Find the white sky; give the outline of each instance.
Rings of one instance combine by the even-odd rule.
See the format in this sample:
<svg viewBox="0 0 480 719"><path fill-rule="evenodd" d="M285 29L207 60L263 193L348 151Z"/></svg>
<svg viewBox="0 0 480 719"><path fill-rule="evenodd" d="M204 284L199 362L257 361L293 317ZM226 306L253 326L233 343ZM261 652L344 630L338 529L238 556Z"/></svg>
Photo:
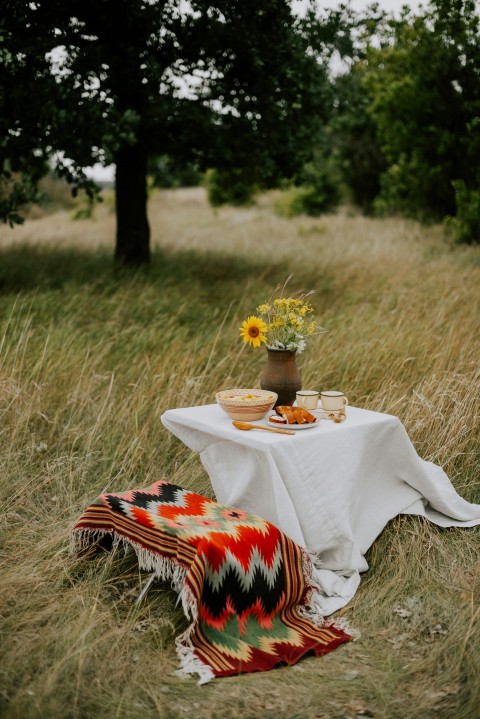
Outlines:
<svg viewBox="0 0 480 719"><path fill-rule="evenodd" d="M398 16L403 6L407 5L415 10L419 8L421 4L426 5L426 2L422 3L418 0L378 0L379 7L384 10ZM91 177L100 182L104 181L110 182L114 180L114 165L103 167L98 164L91 168L87 168L87 174ZM350 0L350 4L354 10L364 10L371 2L371 0ZM334 8L340 5L341 0L316 0L320 8ZM292 6L295 11L301 12L302 6L305 6L305 0L292 0Z"/></svg>
<svg viewBox="0 0 480 719"><path fill-rule="evenodd" d="M416 10L422 3L418 0L377 0L379 7L387 12L391 12L397 16L400 12L401 8L406 5ZM350 4L354 10L364 10L368 5L372 4L372 0L350 0ZM334 8L340 6L340 0L317 0L317 3L320 8ZM292 0L292 7L301 11L302 6L306 5L305 0ZM343 0L344 4L347 4L347 0ZM427 4L425 1L423 4Z"/></svg>

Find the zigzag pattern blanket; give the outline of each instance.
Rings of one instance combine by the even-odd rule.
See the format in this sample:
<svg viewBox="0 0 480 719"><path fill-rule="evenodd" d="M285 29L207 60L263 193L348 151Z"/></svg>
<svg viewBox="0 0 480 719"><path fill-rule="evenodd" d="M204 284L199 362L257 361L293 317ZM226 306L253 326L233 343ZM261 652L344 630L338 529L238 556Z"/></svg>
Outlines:
<svg viewBox="0 0 480 719"><path fill-rule="evenodd" d="M147 489L101 495L83 514L73 529L75 547L78 551L108 534L114 541L128 543L136 552L140 567L172 582L172 586L179 592L184 610L191 623L186 632L175 640L183 673L198 673L201 682L244 672L268 670L281 663L294 664L306 653L324 654L351 638L342 629L316 615L310 603L310 596L314 587L311 577L311 565L309 555L270 523L259 517L218 503L193 492L165 481L159 481Z"/></svg>

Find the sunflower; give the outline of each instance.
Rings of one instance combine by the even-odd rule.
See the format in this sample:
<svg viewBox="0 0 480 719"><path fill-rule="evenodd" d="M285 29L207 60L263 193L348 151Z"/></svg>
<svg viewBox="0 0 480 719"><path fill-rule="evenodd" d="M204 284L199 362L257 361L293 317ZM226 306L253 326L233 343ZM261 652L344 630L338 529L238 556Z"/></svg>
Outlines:
<svg viewBox="0 0 480 719"><path fill-rule="evenodd" d="M260 347L262 342L266 342L268 338L263 334L267 329L267 324L261 319L255 316L250 316L242 324L240 330L240 334L243 338L244 342L248 342L252 347Z"/></svg>

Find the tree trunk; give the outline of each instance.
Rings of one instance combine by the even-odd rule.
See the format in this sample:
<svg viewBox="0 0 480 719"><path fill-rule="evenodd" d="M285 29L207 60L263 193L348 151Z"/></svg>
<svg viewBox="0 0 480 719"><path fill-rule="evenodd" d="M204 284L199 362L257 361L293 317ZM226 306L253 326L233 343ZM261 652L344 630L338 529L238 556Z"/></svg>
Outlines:
<svg viewBox="0 0 480 719"><path fill-rule="evenodd" d="M137 265L148 264L150 260L150 229L147 216L147 190L146 186L147 166L147 154L144 148L139 142L134 145L123 147L118 152L116 156L116 210L117 228L115 258L119 263L126 265Z"/></svg>

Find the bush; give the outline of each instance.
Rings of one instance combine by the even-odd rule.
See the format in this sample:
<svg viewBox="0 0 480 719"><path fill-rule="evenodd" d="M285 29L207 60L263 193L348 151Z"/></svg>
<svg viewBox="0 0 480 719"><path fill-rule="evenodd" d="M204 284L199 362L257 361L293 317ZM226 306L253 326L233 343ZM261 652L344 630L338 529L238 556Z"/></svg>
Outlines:
<svg viewBox="0 0 480 719"><path fill-rule="evenodd" d="M200 185L202 181L202 174L195 163L180 162L166 155L161 155L149 164L149 176L152 178L153 186L162 189L173 189L183 187L194 187Z"/></svg>
<svg viewBox="0 0 480 719"><path fill-rule="evenodd" d="M240 205L238 206L252 204L255 191L255 186L251 179L251 176L241 169L225 170L209 169L205 176L205 184L210 204L215 207L225 204Z"/></svg>
<svg viewBox="0 0 480 719"><path fill-rule="evenodd" d="M312 216L317 216L333 209L339 204L340 196L339 184L328 161L317 159L305 165L298 177L299 185L291 187L285 191L275 204L275 212L282 216L291 217L302 214Z"/></svg>
<svg viewBox="0 0 480 719"><path fill-rule="evenodd" d="M474 190L467 188L463 181L456 181L452 183L455 192L456 208L456 217L449 216L445 218L445 223L447 230L452 236L455 242L469 244L480 244L480 190Z"/></svg>
<svg viewBox="0 0 480 719"><path fill-rule="evenodd" d="M72 210L76 205L76 200L72 195L72 187L63 179L52 172L40 180L38 187L41 194L40 204L45 213L52 213L61 210Z"/></svg>
<svg viewBox="0 0 480 719"><path fill-rule="evenodd" d="M301 187L292 187L284 191L276 201L274 207L275 212L277 215L289 218L303 214L313 216L320 214L319 212L312 212L311 209L315 203L315 189L311 186L303 186Z"/></svg>
<svg viewBox="0 0 480 719"><path fill-rule="evenodd" d="M97 197L88 195L86 193L83 193L75 198L75 208L72 214L72 220L89 220L94 218L94 212L99 200Z"/></svg>

